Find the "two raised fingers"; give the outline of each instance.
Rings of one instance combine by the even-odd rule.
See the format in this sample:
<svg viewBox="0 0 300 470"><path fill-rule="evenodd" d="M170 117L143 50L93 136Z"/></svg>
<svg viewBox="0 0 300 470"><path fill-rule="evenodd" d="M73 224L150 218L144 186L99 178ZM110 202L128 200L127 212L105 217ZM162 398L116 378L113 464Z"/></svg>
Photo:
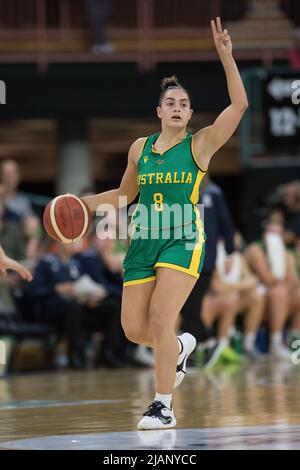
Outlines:
<svg viewBox="0 0 300 470"><path fill-rule="evenodd" d="M226 29L225 28L223 32L221 21L219 16L216 18L216 22L213 20L211 20L211 25L214 36L216 36L219 34L225 34L225 36L228 35L228 30Z"/></svg>

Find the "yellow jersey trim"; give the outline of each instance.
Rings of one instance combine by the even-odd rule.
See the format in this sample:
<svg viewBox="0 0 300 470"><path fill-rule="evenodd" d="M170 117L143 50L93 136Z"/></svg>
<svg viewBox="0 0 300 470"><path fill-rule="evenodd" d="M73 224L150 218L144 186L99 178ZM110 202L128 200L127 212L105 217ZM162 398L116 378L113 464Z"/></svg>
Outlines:
<svg viewBox="0 0 300 470"><path fill-rule="evenodd" d="M150 136L146 137L143 144L142 149L140 153L140 155L138 159L138 163L143 153L147 142L149 138L149 137Z"/></svg>
<svg viewBox="0 0 300 470"><path fill-rule="evenodd" d="M190 199L193 204L197 204L198 203L199 195L199 187L203 177L203 173L200 172L202 171L198 171L196 179L194 184L193 189L190 196Z"/></svg>
<svg viewBox="0 0 300 470"><path fill-rule="evenodd" d="M170 150L183 142L184 142L187 137L188 133L186 133L185 137L179 142L178 142L165 150L164 152L159 152L154 149L155 142L158 140L159 136L157 138L153 144L152 145L152 151L154 154L163 155Z"/></svg>
<svg viewBox="0 0 300 470"><path fill-rule="evenodd" d="M183 272L192 276L198 279L200 275L199 273L191 270L192 269L185 268L181 266L170 263L158 262L160 263L156 263L154 267L155 269L158 267L165 267Z"/></svg>
<svg viewBox="0 0 300 470"><path fill-rule="evenodd" d="M208 170L203 170L199 164L196 158L194 151L193 138L193 134L191 137L191 151L193 159L196 165L200 170L201 172L205 174L207 171Z"/></svg>
<svg viewBox="0 0 300 470"><path fill-rule="evenodd" d="M197 211L198 212L199 212L197 208L195 206L194 208L196 215L196 226L198 230L198 233L199 239L194 248L190 264L189 269L194 272L198 270L203 248L204 237L203 236L202 223L198 217Z"/></svg>
<svg viewBox="0 0 300 470"><path fill-rule="evenodd" d="M139 279L130 281L126 281L123 283L123 287L125 287L131 285L143 284L144 283L150 282L156 279L156 276L152 276L143 279Z"/></svg>

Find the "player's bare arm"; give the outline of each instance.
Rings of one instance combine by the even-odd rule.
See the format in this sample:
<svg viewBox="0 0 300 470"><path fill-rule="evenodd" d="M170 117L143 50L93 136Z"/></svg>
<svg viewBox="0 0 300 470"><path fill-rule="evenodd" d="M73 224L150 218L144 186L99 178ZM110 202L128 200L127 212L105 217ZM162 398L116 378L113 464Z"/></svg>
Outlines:
<svg viewBox="0 0 300 470"><path fill-rule="evenodd" d="M12 270L18 272L23 279L28 281L32 281L32 276L30 272L24 267L19 263L12 259L7 256L1 246L0 247L0 274L2 277L6 275L6 270Z"/></svg>
<svg viewBox="0 0 300 470"><path fill-rule="evenodd" d="M222 29L221 21L219 16L216 21L212 20L211 25L214 42L225 72L227 81L228 91L231 103L218 117L212 125L205 128L196 133L194 137L194 152L200 167L206 170L212 157L230 138L238 126L241 119L248 106L248 102L246 92L238 69L235 61L232 55L232 43L227 29Z"/></svg>
<svg viewBox="0 0 300 470"><path fill-rule="evenodd" d="M138 138L131 146L129 150L127 167L121 181L119 188L104 192L96 195L84 197L82 199L88 206L91 211L96 211L100 204L110 204L117 208L123 207L125 205L120 198L124 195L127 199L127 204L131 203L135 198L139 191L137 183L137 174L138 176L137 163L140 155L146 138Z"/></svg>

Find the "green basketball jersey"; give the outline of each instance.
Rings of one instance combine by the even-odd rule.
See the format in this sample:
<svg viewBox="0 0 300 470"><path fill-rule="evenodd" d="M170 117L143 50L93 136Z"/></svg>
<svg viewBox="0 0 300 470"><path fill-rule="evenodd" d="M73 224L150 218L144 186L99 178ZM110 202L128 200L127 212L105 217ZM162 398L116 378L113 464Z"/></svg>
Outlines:
<svg viewBox="0 0 300 470"><path fill-rule="evenodd" d="M140 192L139 203L132 217L132 224L150 230L157 230L167 228L173 228L193 223L200 217L196 204L199 196L199 187L205 172L199 167L194 156L192 135L188 132L184 140L160 154L154 150L154 145L160 134L156 133L146 139L138 164L138 174L137 181Z"/></svg>

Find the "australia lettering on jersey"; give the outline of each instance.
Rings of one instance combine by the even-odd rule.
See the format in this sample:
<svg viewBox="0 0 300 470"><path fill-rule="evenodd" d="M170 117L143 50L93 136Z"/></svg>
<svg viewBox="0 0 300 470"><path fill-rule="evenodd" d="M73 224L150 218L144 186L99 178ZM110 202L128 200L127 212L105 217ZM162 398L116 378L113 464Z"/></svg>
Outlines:
<svg viewBox="0 0 300 470"><path fill-rule="evenodd" d="M137 180L137 185L154 184L162 184L175 183L179 183L192 184L192 172L187 172L181 171L183 172L168 172L164 173L160 172L156 172L138 175Z"/></svg>

